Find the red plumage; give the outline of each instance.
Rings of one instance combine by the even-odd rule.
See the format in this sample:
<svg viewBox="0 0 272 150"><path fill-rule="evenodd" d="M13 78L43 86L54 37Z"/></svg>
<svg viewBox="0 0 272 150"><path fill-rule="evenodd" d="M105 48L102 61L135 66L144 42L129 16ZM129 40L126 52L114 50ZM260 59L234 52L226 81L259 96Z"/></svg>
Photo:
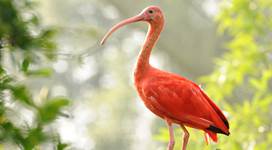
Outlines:
<svg viewBox="0 0 272 150"><path fill-rule="evenodd" d="M167 118L175 123L184 125L203 130L208 133L211 138L216 142L216 136L209 132L218 133L229 134L227 121L225 117L221 111L209 98L202 90L198 85L187 79L172 73L170 73L163 71L150 67L145 76L149 78L145 78L140 81L136 81L137 90L140 96L148 108L154 113L162 118ZM214 127L216 131L209 129L210 125Z"/></svg>
<svg viewBox="0 0 272 150"><path fill-rule="evenodd" d="M207 135L214 141L217 142L217 133L229 135L229 124L226 118L220 109L212 101L197 84L187 79L176 74L171 73L154 68L149 64L149 60L152 49L159 37L164 25L164 18L161 9L155 6L150 6L145 9L137 16L124 20L113 27L105 36L101 42L102 45L108 37L117 29L127 24L140 21L144 21L149 24L149 28L147 36L138 58L134 74L134 80L137 91L147 108L166 121L169 128L170 137L170 141L168 146L168 150L173 150L174 146L174 138L172 124L173 123L179 124L183 130L185 134L183 141L183 150L185 150L189 138L189 134L185 126L187 126L205 131L205 138L208 142Z"/></svg>

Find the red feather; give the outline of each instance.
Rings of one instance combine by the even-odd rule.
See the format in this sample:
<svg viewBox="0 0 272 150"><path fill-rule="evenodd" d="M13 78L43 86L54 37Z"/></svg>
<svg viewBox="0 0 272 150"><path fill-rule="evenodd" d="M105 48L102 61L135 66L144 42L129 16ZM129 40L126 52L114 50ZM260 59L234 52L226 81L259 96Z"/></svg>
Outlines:
<svg viewBox="0 0 272 150"><path fill-rule="evenodd" d="M145 78L136 85L139 93L148 108L153 112L162 118L166 118L170 119L174 122L179 124L183 124L194 128L201 129L208 133L210 137L214 140L216 133L222 133L228 135L229 133L228 128L228 123L225 117L221 111L209 98L202 90L201 88L191 81L187 79L172 73L170 73L153 68L150 68L145 75L150 78ZM210 133L212 132L215 133L215 135Z"/></svg>
<svg viewBox="0 0 272 150"><path fill-rule="evenodd" d="M173 129L171 124L174 122L181 126L185 134L183 142L183 150L185 150L188 142L189 134L187 130L184 126L188 126L202 130L211 137L213 141L217 142L217 133L229 135L229 125L226 118L222 112L201 89L201 88L191 81L178 75L160 70L153 67L149 64L149 60L151 53L153 47L157 41L164 25L164 17L161 9L156 6L151 6L144 9L140 14L122 21L110 29L101 42L102 45L110 35L119 28L127 24L140 21L144 21L149 23L149 28L147 36L138 58L134 76L135 85L138 93L148 109L165 120L169 128L170 138L168 150L173 150L174 144ZM205 135L206 141L208 141L206 137Z"/></svg>

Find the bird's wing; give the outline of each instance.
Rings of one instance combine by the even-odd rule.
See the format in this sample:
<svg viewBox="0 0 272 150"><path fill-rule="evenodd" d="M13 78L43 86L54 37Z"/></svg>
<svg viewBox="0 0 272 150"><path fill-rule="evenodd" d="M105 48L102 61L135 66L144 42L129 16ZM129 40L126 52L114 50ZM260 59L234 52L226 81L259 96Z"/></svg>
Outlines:
<svg viewBox="0 0 272 150"><path fill-rule="evenodd" d="M203 129L207 129L211 126L217 127L218 126L224 126L221 119L220 115L222 114L224 116L217 106L207 97L197 85L190 81L182 78L183 79L169 78L154 80L148 80L144 83L142 87L142 91L145 97L150 100L151 104L158 109L169 118L179 121L184 124L190 126L197 128Z"/></svg>
<svg viewBox="0 0 272 150"><path fill-rule="evenodd" d="M203 95L206 99L207 101L213 108L222 120L227 128L228 130L229 128L229 124L227 119L223 113L219 108L207 95L203 90L200 90Z"/></svg>

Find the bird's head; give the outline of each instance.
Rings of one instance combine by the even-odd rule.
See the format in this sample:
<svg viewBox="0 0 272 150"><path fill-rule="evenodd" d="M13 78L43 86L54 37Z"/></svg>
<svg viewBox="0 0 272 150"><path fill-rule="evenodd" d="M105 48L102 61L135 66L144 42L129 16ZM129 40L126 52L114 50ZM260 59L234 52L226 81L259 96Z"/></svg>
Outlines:
<svg viewBox="0 0 272 150"><path fill-rule="evenodd" d="M164 20L163 14L161 10L158 6L150 6L146 8L142 11L142 12L135 16L124 20L120 22L111 28L103 38L100 44L103 45L109 36L115 31L121 27L128 24L136 22L143 21L147 22L152 25L159 25L163 24Z"/></svg>

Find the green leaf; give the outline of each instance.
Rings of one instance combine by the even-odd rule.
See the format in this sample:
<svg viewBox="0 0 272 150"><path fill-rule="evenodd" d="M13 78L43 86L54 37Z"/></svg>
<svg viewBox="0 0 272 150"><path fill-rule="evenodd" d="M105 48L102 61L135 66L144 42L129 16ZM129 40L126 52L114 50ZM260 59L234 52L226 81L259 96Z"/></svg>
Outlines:
<svg viewBox="0 0 272 150"><path fill-rule="evenodd" d="M41 69L33 70L29 70L26 74L30 76L47 77L48 77L52 75L53 73L53 69L51 68L43 68Z"/></svg>
<svg viewBox="0 0 272 150"><path fill-rule="evenodd" d="M53 121L57 118L60 113L61 108L65 106L69 105L69 100L65 98L59 97L60 98L55 98L47 101L39 110L39 116L42 123L49 123Z"/></svg>
<svg viewBox="0 0 272 150"><path fill-rule="evenodd" d="M42 131L43 130L39 127L33 129L31 129L28 131L28 135L27 136L24 140L22 144L25 150L32 150L36 146L46 140L47 137L46 136Z"/></svg>
<svg viewBox="0 0 272 150"><path fill-rule="evenodd" d="M20 101L24 103L29 105L34 106L34 104L32 100L32 98L29 92L25 86L21 85L17 85L9 87L11 91L13 96L15 99Z"/></svg>
<svg viewBox="0 0 272 150"><path fill-rule="evenodd" d="M23 72L27 72L30 62L28 58L25 58L22 63L22 70Z"/></svg>
<svg viewBox="0 0 272 150"><path fill-rule="evenodd" d="M0 75L4 74L5 72L4 68L2 68L1 64L0 67Z"/></svg>
<svg viewBox="0 0 272 150"><path fill-rule="evenodd" d="M64 149L68 148L69 145L65 143L62 143L59 138L57 145L57 150L66 150Z"/></svg>
<svg viewBox="0 0 272 150"><path fill-rule="evenodd" d="M40 36L40 38L51 38L55 35L56 31L50 28L51 29L47 29L43 31L42 32Z"/></svg>
<svg viewBox="0 0 272 150"><path fill-rule="evenodd" d="M5 122L0 125L0 141L4 141L10 139L15 140L13 141L17 144L21 144L21 143L24 139L20 130L21 129L16 128L13 124L9 122Z"/></svg>

